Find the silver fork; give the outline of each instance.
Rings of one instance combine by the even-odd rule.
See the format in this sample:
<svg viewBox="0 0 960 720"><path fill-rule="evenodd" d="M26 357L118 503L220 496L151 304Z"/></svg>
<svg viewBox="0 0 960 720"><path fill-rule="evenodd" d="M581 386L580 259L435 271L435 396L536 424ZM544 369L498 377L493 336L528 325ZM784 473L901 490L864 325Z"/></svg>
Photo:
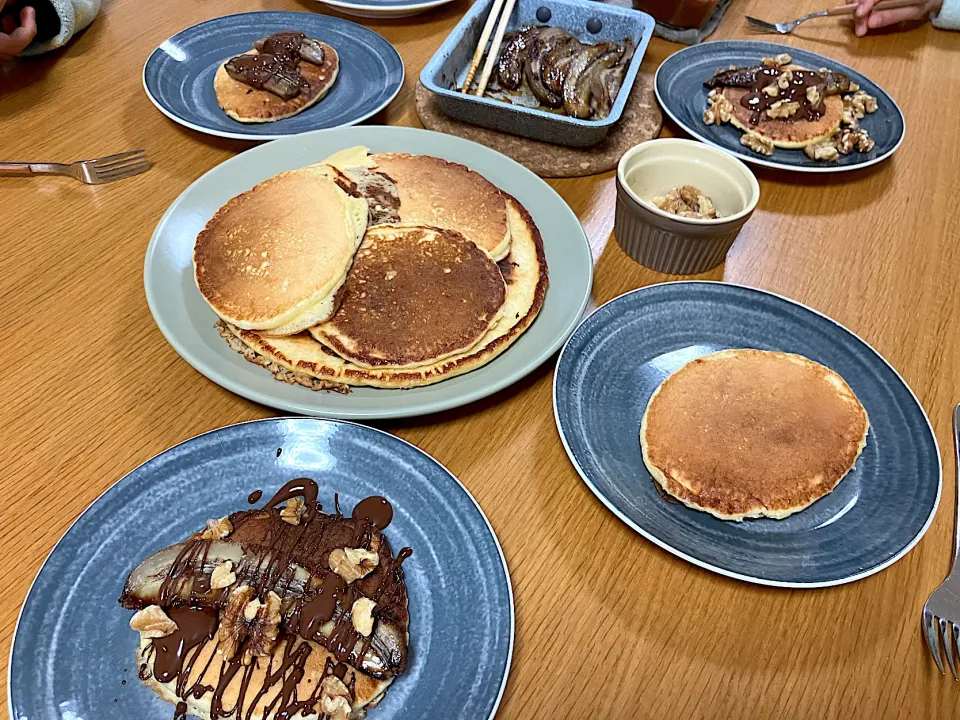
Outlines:
<svg viewBox="0 0 960 720"><path fill-rule="evenodd" d="M78 161L71 164L51 163L0 162L0 176L28 176L44 174L67 175L87 184L100 184L112 182L137 175L150 168L151 164L143 148L90 160Z"/></svg>
<svg viewBox="0 0 960 720"><path fill-rule="evenodd" d="M960 569L957 562L957 554L960 547L960 496L958 494L957 515L955 527L954 560L950 574L930 596L924 606L922 616L922 627L927 643L941 673L945 672L941 654L945 655L955 680L960 679L957 669L960 656ZM954 446L956 458L958 478L958 491L960 491L960 404L954 410Z"/></svg>
<svg viewBox="0 0 960 720"><path fill-rule="evenodd" d="M762 31L783 34L790 34L801 24L811 19L818 18L849 15L853 16L859 4L851 3L833 8L810 13L790 22L778 23L771 23L748 16L745 18L749 26ZM874 10L883 10L921 5L926 0L882 0L874 6Z"/></svg>

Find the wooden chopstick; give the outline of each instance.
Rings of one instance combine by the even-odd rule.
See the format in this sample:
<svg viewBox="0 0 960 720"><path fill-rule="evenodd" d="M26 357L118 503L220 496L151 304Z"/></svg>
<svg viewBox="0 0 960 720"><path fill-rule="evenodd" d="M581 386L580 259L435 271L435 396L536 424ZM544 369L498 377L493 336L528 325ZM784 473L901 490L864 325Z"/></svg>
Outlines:
<svg viewBox="0 0 960 720"><path fill-rule="evenodd" d="M873 10L884 10L905 7L918 6L924 4L925 0L882 0L874 6ZM858 3L851 3L830 9L827 14L830 16L853 15L858 7Z"/></svg>
<svg viewBox="0 0 960 720"><path fill-rule="evenodd" d="M482 97L486 89L491 74L499 54L506 28L515 5L516 0L506 0L495 35L486 59L478 86L474 94Z"/></svg>
<svg viewBox="0 0 960 720"><path fill-rule="evenodd" d="M464 93L468 93L492 32L495 26L501 10L503 6L504 0L494 0L489 14L483 29L464 82L461 91Z"/></svg>

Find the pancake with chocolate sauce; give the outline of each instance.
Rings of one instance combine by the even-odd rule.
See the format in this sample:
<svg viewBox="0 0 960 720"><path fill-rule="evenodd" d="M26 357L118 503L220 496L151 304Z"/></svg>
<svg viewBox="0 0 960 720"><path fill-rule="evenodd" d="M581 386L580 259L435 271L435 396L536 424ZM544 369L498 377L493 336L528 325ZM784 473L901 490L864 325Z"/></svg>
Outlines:
<svg viewBox="0 0 960 720"><path fill-rule="evenodd" d="M195 282L204 298L220 317L238 327L291 335L332 316L338 304L338 295L366 229L368 206L366 199L350 195L337 183L336 170L319 165L276 175L227 202L198 235L194 251Z"/></svg>
<svg viewBox="0 0 960 720"><path fill-rule="evenodd" d="M399 191L400 203L399 210L400 222L404 224L432 226L457 231L485 250L498 262L510 253L511 238L506 196L495 186L479 174L463 166L434 157L392 153L374 154L371 158L380 171L392 179Z"/></svg>
<svg viewBox="0 0 960 720"><path fill-rule="evenodd" d="M742 103L743 98L751 93L751 89L740 87L722 87L721 91L724 97L732 103L731 123L741 130L754 132L770 139L776 147L788 149L801 149L808 145L823 141L835 135L840 129L844 106L842 98L838 95L831 95L822 98L821 112L805 115L805 85L800 85L799 89L804 90L802 99L798 94L797 100L801 101L801 107L797 116L783 119L775 119L759 114ZM769 70L772 76L767 79L776 82L776 73L786 70L797 71L814 75L807 69L793 65Z"/></svg>
<svg viewBox="0 0 960 720"><path fill-rule="evenodd" d="M336 314L324 324L309 328L313 337L345 359L361 367L402 369L432 364L473 348L498 319L505 300L505 283L497 265L484 250L455 231L427 227L384 225L368 229L343 289L343 298Z"/></svg>
<svg viewBox="0 0 960 720"><path fill-rule="evenodd" d="M347 361L305 333L289 337L273 338L222 323L219 330L230 346L251 362L269 369L278 380L293 384L300 384L311 389L334 389L342 391L348 386L368 386L384 388L407 388L428 385L474 370L488 363L507 349L532 323L541 309L548 282L546 260L541 236L528 212L512 198L506 196L512 239L510 256L498 264L506 285L504 303L499 317L475 346L468 350L427 365L405 369L366 368Z"/></svg>
<svg viewBox="0 0 960 720"><path fill-rule="evenodd" d="M658 386L643 416L640 433L643 460L654 479L667 493L689 506L728 521L761 516L780 519L805 508L832 491L853 467L866 444L869 425L867 413L847 383L835 372L800 355L738 348L705 355L683 366Z"/></svg>
<svg viewBox="0 0 960 720"><path fill-rule="evenodd" d="M214 86L219 106L234 120L245 123L260 123L273 122L294 116L320 101L332 88L339 74L339 57L335 49L328 44L317 41L323 49L323 62L319 66L306 60L300 60L297 69L304 82L300 92L291 98L283 98L265 89L259 89L231 77L227 71L228 58L218 69L214 78ZM258 55L258 50L252 49L247 55Z"/></svg>
<svg viewBox="0 0 960 720"><path fill-rule="evenodd" d="M154 553L130 573L119 601L125 608L139 610L130 625L142 634L137 654L140 679L164 698L177 704L177 716L223 717L240 707L239 717L260 720L299 717L362 717L366 708L378 702L393 679L406 668L409 618L402 563L412 552L407 547L394 556L383 531L389 524L394 510L383 497L363 499L346 518L335 500L335 513L325 515L317 501L317 483L306 478L288 482L262 509L242 511L207 523L207 527L181 543Z"/></svg>

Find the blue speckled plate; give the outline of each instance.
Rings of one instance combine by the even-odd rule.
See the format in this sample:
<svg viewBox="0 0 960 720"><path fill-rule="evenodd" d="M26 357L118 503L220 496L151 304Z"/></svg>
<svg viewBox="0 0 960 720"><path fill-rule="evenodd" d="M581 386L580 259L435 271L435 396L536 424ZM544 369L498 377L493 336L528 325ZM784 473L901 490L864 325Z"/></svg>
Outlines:
<svg viewBox="0 0 960 720"><path fill-rule="evenodd" d="M763 42L742 40L724 40L695 45L679 51L668 58L657 70L654 84L658 101L670 117L688 133L702 141L736 155L746 162L766 167L810 173L839 172L862 168L882 161L894 153L903 141L906 123L901 109L887 93L870 79L851 68L824 56L794 47ZM802 150L788 150L777 148L771 157L760 156L739 143L743 132L730 124L707 126L702 119L709 90L702 84L712 77L716 70L734 65L739 66L759 64L762 57L772 57L782 53L789 53L796 64L813 69L824 67L845 73L864 90L878 99L878 111L861 120L861 126L867 130L877 145L868 153L851 153L834 162L816 161L809 159Z"/></svg>
<svg viewBox="0 0 960 720"><path fill-rule="evenodd" d="M278 418L230 426L199 436L165 451L126 475L88 508L61 539L38 574L22 609L13 643L9 668L9 711L13 720L171 720L174 707L160 700L138 680L134 657L137 639L128 626L131 614L116 602L128 572L144 557L191 534L208 519L247 507L247 494L262 488L265 502L285 481L304 475L319 481L322 502L329 507L337 491L344 509L366 496L383 495L394 505L395 516L386 533L394 547L411 546L415 553L404 565L411 617L409 666L390 688L383 702L369 713L370 720L396 720L400 718L493 718L503 692L512 656L514 621L512 591L504 558L492 528L471 495L444 467L415 447L384 432L354 424L324 420Z"/></svg>
<svg viewBox="0 0 960 720"><path fill-rule="evenodd" d="M252 12L221 17L187 28L161 44L148 58L143 70L143 84L149 98L165 115L186 127L215 136L249 140L269 140L313 130L353 125L369 118L389 104L399 92L404 80L404 63L395 48L380 35L360 25L335 17L305 12ZM340 56L339 75L328 95L311 107L290 118L264 124L248 124L233 120L219 107L213 85L214 76L219 66L230 57L249 51L257 38L285 30L299 30L334 47Z"/></svg>
<svg viewBox="0 0 960 720"><path fill-rule="evenodd" d="M657 545L694 564L727 576L766 585L812 587L842 584L876 573L899 559L919 541L934 517L941 491L941 466L936 440L922 407L898 373L872 348L848 330L812 309L768 292L724 283L676 282L641 288L607 303L582 323L563 349L555 376L554 401L557 425L568 455L588 486L618 517ZM849 383L868 412L871 425L867 445L856 466L831 493L806 509L783 520L761 519L732 523L662 499L643 463L639 442L640 422L651 395L667 376L695 357L722 349L744 347L798 353L834 369Z"/></svg>

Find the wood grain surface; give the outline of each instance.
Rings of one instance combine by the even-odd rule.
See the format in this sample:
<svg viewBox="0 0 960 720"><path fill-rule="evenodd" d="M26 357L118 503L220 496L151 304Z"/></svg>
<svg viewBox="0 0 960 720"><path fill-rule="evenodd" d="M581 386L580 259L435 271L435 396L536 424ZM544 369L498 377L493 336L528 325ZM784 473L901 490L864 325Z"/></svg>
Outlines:
<svg viewBox="0 0 960 720"><path fill-rule="evenodd" d="M526 380L488 400L439 416L383 425L438 458L471 489L496 528L510 565L517 605L516 653L499 718L926 718L956 716L960 685L940 677L922 641L918 626L922 603L950 568L955 491L949 411L960 399L960 216L957 193L960 182L960 35L924 27L857 40L841 20L809 23L785 42L832 56L861 70L889 90L907 114L907 138L891 162L843 176L813 177L758 171L763 198L724 266L704 276L766 288L807 303L859 333L901 372L930 416L946 461L941 509L924 541L892 568L849 586L813 591L770 590L723 578L685 563L642 539L603 507L579 479L558 441L551 406L552 361ZM145 175L112 185L87 187L69 179L0 179L0 315L7 323L0 377L3 499L0 530L0 677L6 679L6 661L19 607L43 559L76 516L109 485L150 456L205 430L273 414L206 381L169 347L150 318L142 287L142 260L151 232L168 205L201 174L249 145L214 139L180 128L154 109L141 88L141 66L151 50L175 31L225 13L264 9L325 11L308 0L105 0L102 14L88 31L62 52L0 69L0 157L5 160L76 160L145 146L156 166ZM601 303L631 289L669 279L631 263L611 239L615 193L612 172L598 177L550 181L581 218L596 258L595 302ZM407 67L407 81L397 100L372 122L417 125L413 91L419 71L468 6L461 1L413 19L366 23L396 45ZM746 37L742 14L781 20L786 4L772 0L736 0L715 38ZM647 76L678 47L655 38L643 63ZM789 2L790 16L824 6L824 1Z"/></svg>

